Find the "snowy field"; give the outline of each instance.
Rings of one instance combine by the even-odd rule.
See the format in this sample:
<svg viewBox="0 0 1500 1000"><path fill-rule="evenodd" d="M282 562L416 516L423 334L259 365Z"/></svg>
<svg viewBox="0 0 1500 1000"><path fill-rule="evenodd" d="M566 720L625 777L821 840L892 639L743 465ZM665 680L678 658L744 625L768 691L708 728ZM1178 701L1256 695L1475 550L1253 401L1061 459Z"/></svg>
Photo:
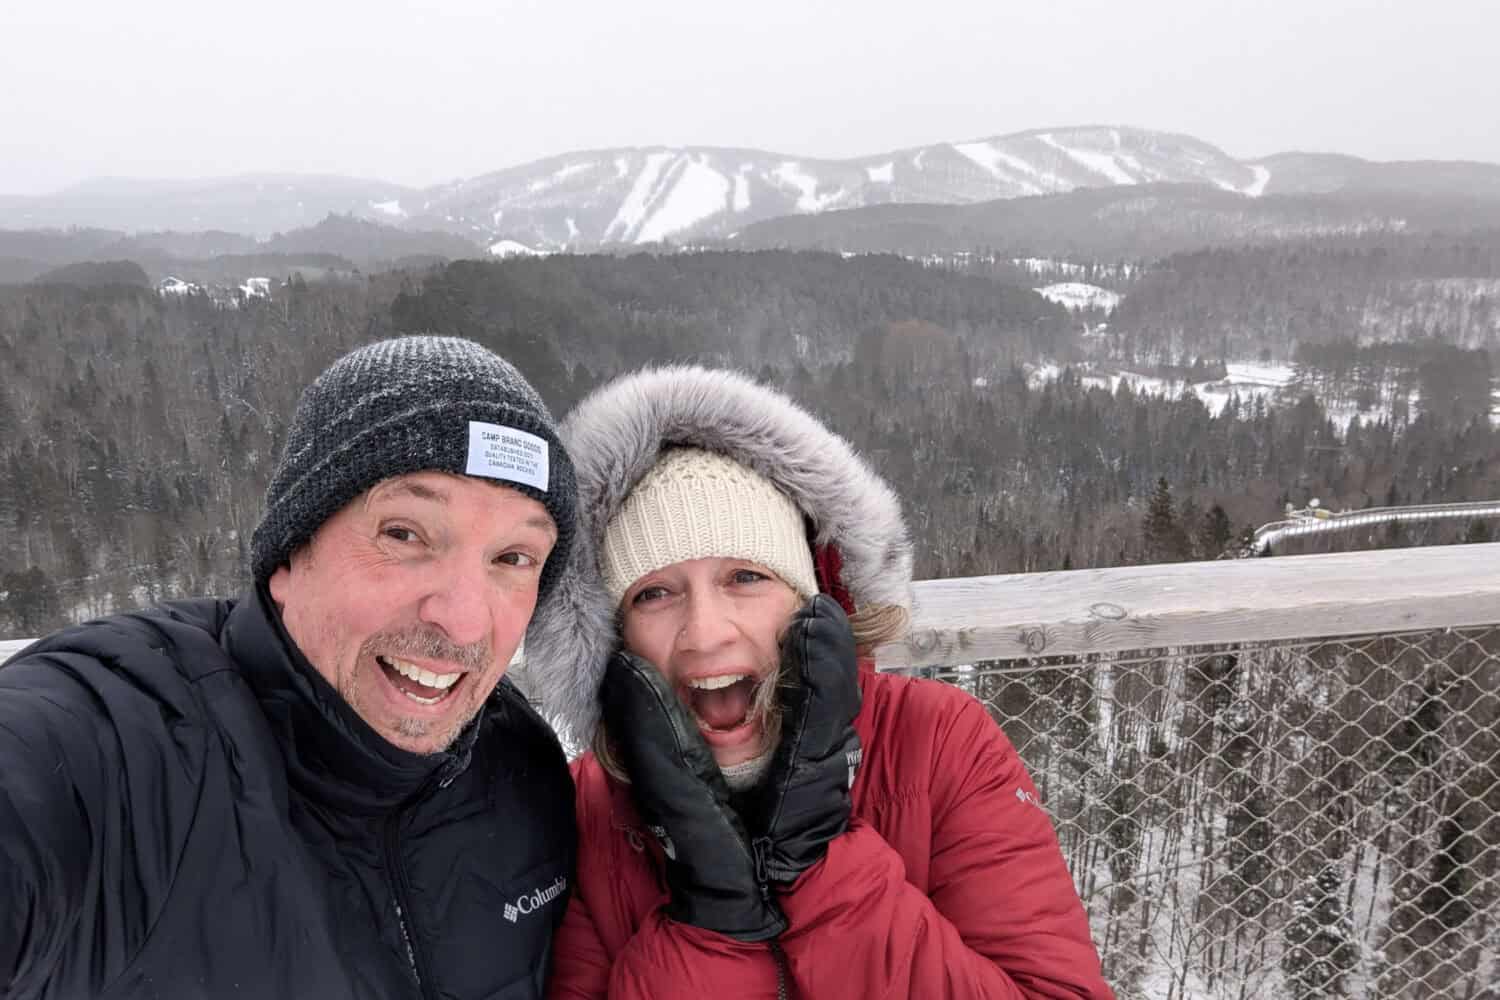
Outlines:
<svg viewBox="0 0 1500 1000"><path fill-rule="evenodd" d="M1214 416L1221 414L1232 398L1237 398L1241 406L1253 405L1256 399L1262 399L1268 406L1293 404L1303 393L1294 368L1284 363L1241 362L1227 362L1225 378L1198 382L1143 373L1121 368L1076 367L1084 385L1116 391L1122 382L1128 383L1133 392L1174 399L1186 391L1196 395ZM1357 418L1366 423L1392 419L1395 401L1389 398L1362 410L1355 403L1320 399L1328 418L1341 428L1346 428ZM1029 384L1037 387L1057 378L1062 369L1054 363L1027 366ZM1492 422L1500 425L1500 389L1493 395ZM1406 400L1408 412L1416 413L1420 395L1413 389Z"/></svg>
<svg viewBox="0 0 1500 1000"><path fill-rule="evenodd" d="M1082 282L1061 282L1033 289L1040 295L1047 300L1063 306L1071 311L1086 309L1099 309L1107 313L1113 311L1119 304L1122 298L1121 294L1098 286Z"/></svg>

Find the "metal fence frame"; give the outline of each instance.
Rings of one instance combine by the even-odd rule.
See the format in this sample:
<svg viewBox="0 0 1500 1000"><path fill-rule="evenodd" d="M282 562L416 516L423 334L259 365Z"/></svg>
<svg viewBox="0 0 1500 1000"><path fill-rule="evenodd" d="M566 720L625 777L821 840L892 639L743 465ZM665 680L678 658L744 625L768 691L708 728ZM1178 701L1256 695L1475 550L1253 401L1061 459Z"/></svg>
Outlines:
<svg viewBox="0 0 1500 1000"><path fill-rule="evenodd" d="M1044 793L1112 982L1123 1000L1241 1000L1254 996L1496 1000L1500 968L1500 826L1500 544L936 581L918 584L913 636L903 645L881 650L881 666L952 682L981 698L1011 737Z"/></svg>

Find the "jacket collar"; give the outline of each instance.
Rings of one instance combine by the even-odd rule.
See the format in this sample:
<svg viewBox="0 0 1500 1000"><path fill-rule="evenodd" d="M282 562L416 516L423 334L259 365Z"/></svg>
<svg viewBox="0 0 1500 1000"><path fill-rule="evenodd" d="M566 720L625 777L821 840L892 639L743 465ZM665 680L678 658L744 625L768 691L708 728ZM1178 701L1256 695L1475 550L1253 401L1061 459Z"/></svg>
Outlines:
<svg viewBox="0 0 1500 1000"><path fill-rule="evenodd" d="M221 641L254 692L282 749L291 785L306 797L347 813L381 813L395 808L430 784L450 782L469 765L484 711L463 731L450 750L434 754L417 754L395 747L369 726L307 660L285 629L279 612L262 583L237 604L228 617Z"/></svg>

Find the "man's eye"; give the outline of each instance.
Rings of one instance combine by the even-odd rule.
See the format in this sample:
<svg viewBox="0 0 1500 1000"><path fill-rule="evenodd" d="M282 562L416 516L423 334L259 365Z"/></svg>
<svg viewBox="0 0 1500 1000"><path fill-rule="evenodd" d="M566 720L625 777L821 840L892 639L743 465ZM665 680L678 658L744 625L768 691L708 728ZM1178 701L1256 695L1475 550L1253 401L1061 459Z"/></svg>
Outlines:
<svg viewBox="0 0 1500 1000"><path fill-rule="evenodd" d="M415 532L411 529L403 526L394 525L383 528L383 534L394 541L403 542L415 541L417 537Z"/></svg>
<svg viewBox="0 0 1500 1000"><path fill-rule="evenodd" d="M538 565L538 561L528 553L516 551L511 551L500 555L497 561L506 565L521 567L529 567Z"/></svg>

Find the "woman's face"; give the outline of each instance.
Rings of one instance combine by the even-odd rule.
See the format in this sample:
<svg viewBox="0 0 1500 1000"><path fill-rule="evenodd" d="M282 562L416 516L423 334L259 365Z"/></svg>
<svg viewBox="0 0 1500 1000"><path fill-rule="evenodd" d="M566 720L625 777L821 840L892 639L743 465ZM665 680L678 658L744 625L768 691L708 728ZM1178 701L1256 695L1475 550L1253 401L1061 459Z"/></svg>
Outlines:
<svg viewBox="0 0 1500 1000"><path fill-rule="evenodd" d="M774 702L757 694L763 684L774 684L779 664L779 639L798 603L797 593L765 567L743 559L707 558L679 562L641 577L627 590L621 605L624 648L654 664L673 685L682 703L689 708L721 768L756 758L767 749L766 722L763 706Z"/></svg>

